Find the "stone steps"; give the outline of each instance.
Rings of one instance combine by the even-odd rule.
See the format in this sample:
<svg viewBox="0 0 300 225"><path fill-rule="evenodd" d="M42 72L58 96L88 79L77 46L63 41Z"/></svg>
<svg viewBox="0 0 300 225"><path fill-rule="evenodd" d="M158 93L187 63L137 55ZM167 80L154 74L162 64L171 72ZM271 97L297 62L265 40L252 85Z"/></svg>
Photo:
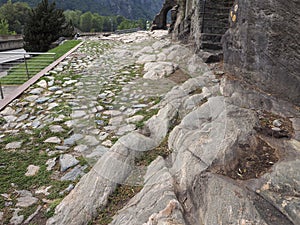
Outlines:
<svg viewBox="0 0 300 225"><path fill-rule="evenodd" d="M212 50L221 50L222 48L221 39L223 35L229 27L229 14L232 4L233 6L233 1L229 0L225 1L205 1L205 7L203 7L203 11L201 13L203 19L202 24L201 45L201 49Z"/></svg>

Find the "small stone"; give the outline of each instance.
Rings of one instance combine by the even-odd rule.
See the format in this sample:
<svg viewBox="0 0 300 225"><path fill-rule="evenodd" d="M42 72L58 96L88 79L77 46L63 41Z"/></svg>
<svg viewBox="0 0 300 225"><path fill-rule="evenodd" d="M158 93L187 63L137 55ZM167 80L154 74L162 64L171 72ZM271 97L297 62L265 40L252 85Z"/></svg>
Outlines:
<svg viewBox="0 0 300 225"><path fill-rule="evenodd" d="M28 114L23 114L23 115L19 117L16 121L17 122L21 122L27 119L29 116Z"/></svg>
<svg viewBox="0 0 300 225"><path fill-rule="evenodd" d="M56 122L60 122L63 121L66 117L67 116L61 115L60 115L52 121Z"/></svg>
<svg viewBox="0 0 300 225"><path fill-rule="evenodd" d="M96 108L98 112L100 112L104 110L104 107L102 106L97 106Z"/></svg>
<svg viewBox="0 0 300 225"><path fill-rule="evenodd" d="M59 106L59 104L55 102L51 103L48 105L47 111L48 110L50 110L58 106Z"/></svg>
<svg viewBox="0 0 300 225"><path fill-rule="evenodd" d="M4 116L4 118L7 123L11 123L17 120L17 117L12 115L8 115L10 116Z"/></svg>
<svg viewBox="0 0 300 225"><path fill-rule="evenodd" d="M102 120L95 120L95 122L98 126L102 126L106 123Z"/></svg>
<svg viewBox="0 0 300 225"><path fill-rule="evenodd" d="M79 134L73 134L72 136L64 140L64 145L72 146L73 145L77 142L75 141L78 141L83 138L83 135Z"/></svg>
<svg viewBox="0 0 300 225"><path fill-rule="evenodd" d="M85 111L81 110L79 111L74 111L71 115L72 118L79 118L84 117L87 113Z"/></svg>
<svg viewBox="0 0 300 225"><path fill-rule="evenodd" d="M105 99L107 97L107 93L102 93L98 95L98 99Z"/></svg>
<svg viewBox="0 0 300 225"><path fill-rule="evenodd" d="M78 164L79 162L75 157L69 154L63 154L65 155L61 155L59 159L59 164L60 162L61 170L60 168L61 172L63 172L67 170L67 169L74 166Z"/></svg>
<svg viewBox="0 0 300 225"><path fill-rule="evenodd" d="M144 119L144 116L140 115L137 115L126 119L126 122L129 123L135 123L140 121Z"/></svg>
<svg viewBox="0 0 300 225"><path fill-rule="evenodd" d="M40 168L39 166L31 165L30 164L27 168L27 173L26 171L25 176L28 176L26 177L31 176L35 176L38 172Z"/></svg>
<svg viewBox="0 0 300 225"><path fill-rule="evenodd" d="M55 165L56 163L56 159L58 158L55 157L51 159L48 159L46 163L47 167L47 169L46 167L47 171L51 171Z"/></svg>
<svg viewBox="0 0 300 225"><path fill-rule="evenodd" d="M20 215L19 217L18 213L20 210L21 209L16 209L13 214L12 218L10 220L10 224L15 225L17 225L22 224L22 223L24 219L24 215Z"/></svg>
<svg viewBox="0 0 300 225"><path fill-rule="evenodd" d="M45 187L43 186L39 188L39 189L35 191L35 194L42 194L48 196L50 193L48 191L52 186Z"/></svg>
<svg viewBox="0 0 300 225"><path fill-rule="evenodd" d="M66 86L77 83L79 81L75 80L69 80L65 82L64 82L63 86Z"/></svg>
<svg viewBox="0 0 300 225"><path fill-rule="evenodd" d="M102 141L106 139L109 135L107 132L101 132L99 135L99 140Z"/></svg>
<svg viewBox="0 0 300 225"><path fill-rule="evenodd" d="M38 120L36 120L32 122L31 126L34 128L38 128L41 124L42 123Z"/></svg>
<svg viewBox="0 0 300 225"><path fill-rule="evenodd" d="M60 87L56 86L51 86L53 87L49 87L48 90L52 92L55 92L61 89Z"/></svg>
<svg viewBox="0 0 300 225"><path fill-rule="evenodd" d="M55 146L55 148L56 150L65 151L69 149L71 147L67 146Z"/></svg>
<svg viewBox="0 0 300 225"><path fill-rule="evenodd" d="M31 96L26 96L28 97L24 98L24 100L29 102L33 102L38 98L40 97L37 95L29 95Z"/></svg>
<svg viewBox="0 0 300 225"><path fill-rule="evenodd" d="M219 83L221 81L218 79L213 79L212 82L215 83Z"/></svg>
<svg viewBox="0 0 300 225"><path fill-rule="evenodd" d="M4 220L3 219L3 217L4 213L2 212L0 212L0 221Z"/></svg>
<svg viewBox="0 0 300 225"><path fill-rule="evenodd" d="M54 85L54 80L50 80L48 83L48 87L50 87Z"/></svg>
<svg viewBox="0 0 300 225"><path fill-rule="evenodd" d="M123 120L123 116L115 116L117 117L112 117L109 121L109 125L116 126L117 126L121 124Z"/></svg>
<svg viewBox="0 0 300 225"><path fill-rule="evenodd" d="M8 115L12 115L16 114L16 112L13 108L9 107L6 107L3 111L2 110L0 114L4 116Z"/></svg>
<svg viewBox="0 0 300 225"><path fill-rule="evenodd" d="M22 141L20 142L14 142L8 143L5 147L5 149L16 149L21 148L23 142Z"/></svg>
<svg viewBox="0 0 300 225"><path fill-rule="evenodd" d="M147 104L136 104L138 105L133 105L132 108L144 108L148 106Z"/></svg>
<svg viewBox="0 0 300 225"><path fill-rule="evenodd" d="M278 127L273 127L272 130L276 132L280 132L282 130Z"/></svg>
<svg viewBox="0 0 300 225"><path fill-rule="evenodd" d="M85 143L89 146L95 146L99 144L99 141L95 138L97 137L91 136L85 136L83 140L84 142Z"/></svg>
<svg viewBox="0 0 300 225"><path fill-rule="evenodd" d="M42 98L38 98L36 101L36 103L41 104L45 103L46 102L51 98L47 97L40 97Z"/></svg>
<svg viewBox="0 0 300 225"><path fill-rule="evenodd" d="M107 140L103 142L102 141L102 145L107 147L111 147L112 145L112 144L111 140Z"/></svg>
<svg viewBox="0 0 300 225"><path fill-rule="evenodd" d="M80 153L85 151L88 150L88 146L86 145L79 145L75 147L74 150L74 151L79 152L80 152Z"/></svg>
<svg viewBox="0 0 300 225"><path fill-rule="evenodd" d="M49 128L52 133L58 133L66 131L59 125L53 125L49 127Z"/></svg>
<svg viewBox="0 0 300 225"><path fill-rule="evenodd" d="M78 165L69 172L64 175L60 180L63 181L73 181L75 180L80 176L84 175L83 171L88 167L86 166L84 166L82 167Z"/></svg>
<svg viewBox="0 0 300 225"><path fill-rule="evenodd" d="M43 89L41 88L36 88L32 90L29 92L29 93L33 95L40 95L42 93Z"/></svg>
<svg viewBox="0 0 300 225"><path fill-rule="evenodd" d="M225 72L223 71L215 71L215 74L220 76L225 74Z"/></svg>
<svg viewBox="0 0 300 225"><path fill-rule="evenodd" d="M32 205L33 205L38 202L38 199L34 197L33 198L31 193L29 194L27 194L23 196L21 194L21 197L17 198L17 202L16 206L19 207L28 207Z"/></svg>
<svg viewBox="0 0 300 225"><path fill-rule="evenodd" d="M121 114L121 112L117 110L108 110L103 112L104 115L117 116Z"/></svg>
<svg viewBox="0 0 300 225"><path fill-rule="evenodd" d="M63 94L63 91L61 90L59 90L55 92L55 95L59 95Z"/></svg>
<svg viewBox="0 0 300 225"><path fill-rule="evenodd" d="M61 143L61 142L60 138L56 137L51 137L47 139L43 142L46 143L50 143L57 144Z"/></svg>
<svg viewBox="0 0 300 225"><path fill-rule="evenodd" d="M277 127L281 127L282 126L282 122L278 119L277 119L273 121L273 126Z"/></svg>
<svg viewBox="0 0 300 225"><path fill-rule="evenodd" d="M47 82L44 80L39 81L37 84L39 87L46 89L44 88L47 88Z"/></svg>

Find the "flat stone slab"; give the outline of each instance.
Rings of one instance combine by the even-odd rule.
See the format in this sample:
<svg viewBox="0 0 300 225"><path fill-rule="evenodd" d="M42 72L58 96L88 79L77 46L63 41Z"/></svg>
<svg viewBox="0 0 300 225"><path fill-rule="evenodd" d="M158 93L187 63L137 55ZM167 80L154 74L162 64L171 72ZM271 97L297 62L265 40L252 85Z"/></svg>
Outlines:
<svg viewBox="0 0 300 225"><path fill-rule="evenodd" d="M78 164L80 162L72 155L68 154L64 154L59 157L59 162L61 167L60 170L62 172L66 171L67 169L74 166Z"/></svg>
<svg viewBox="0 0 300 225"><path fill-rule="evenodd" d="M23 142L22 141L20 142L14 142L8 143L5 147L5 149L17 149L21 148Z"/></svg>

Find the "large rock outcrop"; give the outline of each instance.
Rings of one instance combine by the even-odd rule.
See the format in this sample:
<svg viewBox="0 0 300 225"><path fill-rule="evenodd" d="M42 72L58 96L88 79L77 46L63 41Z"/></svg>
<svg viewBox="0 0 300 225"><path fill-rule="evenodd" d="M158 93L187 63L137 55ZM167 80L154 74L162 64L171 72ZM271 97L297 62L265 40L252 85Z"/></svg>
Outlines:
<svg viewBox="0 0 300 225"><path fill-rule="evenodd" d="M300 7L300 2L297 0L291 0L288 4L283 0L250 1L244 0L237 0L231 14L231 27L227 32L223 39L224 63L226 69L246 81L257 86L265 91L293 102L300 105L300 54L299 49L300 41L300 17L299 13Z"/></svg>

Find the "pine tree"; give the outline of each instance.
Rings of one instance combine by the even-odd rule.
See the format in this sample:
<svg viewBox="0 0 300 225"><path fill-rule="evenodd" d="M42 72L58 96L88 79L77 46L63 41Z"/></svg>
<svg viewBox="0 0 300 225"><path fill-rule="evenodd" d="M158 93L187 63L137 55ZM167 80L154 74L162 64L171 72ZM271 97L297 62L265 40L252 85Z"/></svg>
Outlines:
<svg viewBox="0 0 300 225"><path fill-rule="evenodd" d="M61 36L63 32L66 27L66 20L63 14L63 10L57 9L54 1L50 5L47 0L43 0L35 8L30 11L27 23L25 24L24 33L24 47L26 51L33 51L44 52L48 50L52 42L56 40Z"/></svg>

